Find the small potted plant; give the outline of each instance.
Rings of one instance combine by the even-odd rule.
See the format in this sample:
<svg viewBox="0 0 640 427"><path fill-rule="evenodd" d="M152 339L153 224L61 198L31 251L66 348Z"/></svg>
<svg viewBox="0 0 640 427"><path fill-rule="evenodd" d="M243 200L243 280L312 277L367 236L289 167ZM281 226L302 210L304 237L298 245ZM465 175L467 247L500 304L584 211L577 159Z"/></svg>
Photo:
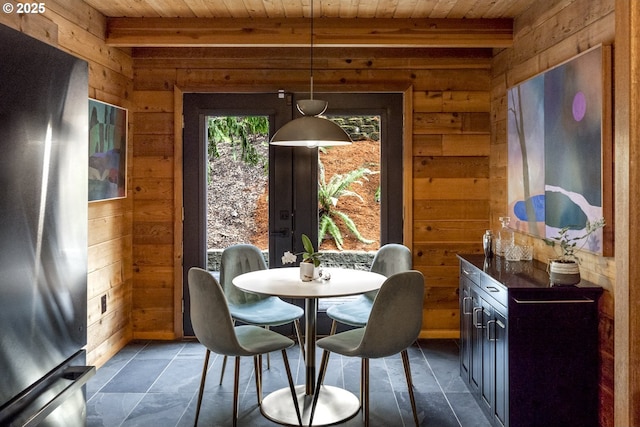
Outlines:
<svg viewBox="0 0 640 427"><path fill-rule="evenodd" d="M592 222L587 220L584 234L580 236L570 237L569 232L572 227L566 226L559 230L558 236L546 239L543 239L546 244L555 248L560 256L549 261L550 282L555 285L573 285L580 282L579 260L576 254L587 242L590 235L597 230L605 226L605 222L604 217ZM582 243L578 248L578 242Z"/></svg>
<svg viewBox="0 0 640 427"><path fill-rule="evenodd" d="M282 258L282 264L294 263L297 259L297 255L302 255L302 260L300 264L300 277L302 281L311 281L315 276L315 270L320 264L321 254L315 250L310 239L305 233L301 235L304 251L300 253L294 254L289 251L285 252Z"/></svg>

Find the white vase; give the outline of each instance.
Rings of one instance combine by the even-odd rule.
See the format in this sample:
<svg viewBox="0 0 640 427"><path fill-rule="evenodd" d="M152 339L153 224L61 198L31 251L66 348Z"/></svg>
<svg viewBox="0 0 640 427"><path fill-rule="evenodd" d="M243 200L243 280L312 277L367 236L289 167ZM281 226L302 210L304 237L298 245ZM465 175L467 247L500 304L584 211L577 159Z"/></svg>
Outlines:
<svg viewBox="0 0 640 427"><path fill-rule="evenodd" d="M550 260L549 266L550 282L554 285L573 285L578 284L581 280L579 266L577 262L569 260Z"/></svg>
<svg viewBox="0 0 640 427"><path fill-rule="evenodd" d="M305 282L307 282L313 280L315 276L315 267L314 263L302 262L300 264L300 279Z"/></svg>

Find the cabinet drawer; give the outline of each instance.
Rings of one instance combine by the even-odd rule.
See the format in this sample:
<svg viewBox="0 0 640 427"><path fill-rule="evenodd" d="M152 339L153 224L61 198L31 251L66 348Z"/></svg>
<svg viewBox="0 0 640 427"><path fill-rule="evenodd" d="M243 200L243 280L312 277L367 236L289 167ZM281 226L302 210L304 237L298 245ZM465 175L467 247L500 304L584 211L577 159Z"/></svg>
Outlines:
<svg viewBox="0 0 640 427"><path fill-rule="evenodd" d="M481 280L480 287L492 298L500 304L506 308L508 300L508 292L507 288L503 285L492 279L486 275L482 275Z"/></svg>
<svg viewBox="0 0 640 427"><path fill-rule="evenodd" d="M460 261L460 278L465 277L470 280L474 283L478 285L480 284L480 280L481 272L474 266L464 261Z"/></svg>

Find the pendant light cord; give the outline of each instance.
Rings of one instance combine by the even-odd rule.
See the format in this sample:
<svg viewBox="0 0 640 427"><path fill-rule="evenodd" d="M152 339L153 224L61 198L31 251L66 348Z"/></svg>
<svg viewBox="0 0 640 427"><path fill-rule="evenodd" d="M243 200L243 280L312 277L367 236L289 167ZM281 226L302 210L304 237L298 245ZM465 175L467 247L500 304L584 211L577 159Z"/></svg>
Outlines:
<svg viewBox="0 0 640 427"><path fill-rule="evenodd" d="M313 100L313 59L314 61L313 53L313 49L314 27L314 5L313 0L310 1L311 8L310 14L311 18L310 27L310 99Z"/></svg>

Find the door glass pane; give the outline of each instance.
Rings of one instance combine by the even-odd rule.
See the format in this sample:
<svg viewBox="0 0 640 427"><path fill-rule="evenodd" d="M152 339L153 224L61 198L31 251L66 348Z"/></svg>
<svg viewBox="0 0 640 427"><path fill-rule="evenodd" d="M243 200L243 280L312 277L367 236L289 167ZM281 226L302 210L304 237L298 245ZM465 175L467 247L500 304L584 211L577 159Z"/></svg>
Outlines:
<svg viewBox="0 0 640 427"><path fill-rule="evenodd" d="M381 170L380 147L380 116L340 116L332 115L327 117L342 127L351 137L354 143L348 146L324 147L319 150L319 226L320 250L375 251L380 247L380 174Z"/></svg>
<svg viewBox="0 0 640 427"><path fill-rule="evenodd" d="M207 239L208 258L212 259L212 252L220 253L222 249L231 245L243 243L253 244L266 251L268 247L268 211L267 204L269 120L268 116L208 116L207 121Z"/></svg>

